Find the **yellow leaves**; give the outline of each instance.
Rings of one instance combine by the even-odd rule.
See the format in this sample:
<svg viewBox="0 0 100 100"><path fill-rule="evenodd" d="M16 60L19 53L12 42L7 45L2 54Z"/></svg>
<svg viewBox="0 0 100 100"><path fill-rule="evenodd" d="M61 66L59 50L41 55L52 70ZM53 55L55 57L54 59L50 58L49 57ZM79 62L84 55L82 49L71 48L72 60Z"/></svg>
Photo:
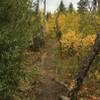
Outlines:
<svg viewBox="0 0 100 100"><path fill-rule="evenodd" d="M83 46L84 48L88 48L92 46L94 44L96 37L96 35L90 35L86 36L86 37L82 39Z"/></svg>
<svg viewBox="0 0 100 100"><path fill-rule="evenodd" d="M65 15L61 14L58 18L57 21L58 19L58 25L62 27L65 25Z"/></svg>
<svg viewBox="0 0 100 100"><path fill-rule="evenodd" d="M74 32L68 32L67 34L63 34L62 38L61 39L62 46L63 50L63 52L68 52L70 49L71 53L75 53L79 50L80 44L81 41L79 36Z"/></svg>
<svg viewBox="0 0 100 100"><path fill-rule="evenodd" d="M50 36L54 35L55 20L53 16L52 18L50 18L47 22L46 20L45 27L45 32L49 34Z"/></svg>
<svg viewBox="0 0 100 100"><path fill-rule="evenodd" d="M76 81L74 80L68 80L69 84L70 84L69 89L70 90L74 88L76 83Z"/></svg>
<svg viewBox="0 0 100 100"><path fill-rule="evenodd" d="M68 31L71 30L77 32L78 32L80 24L80 16L77 14L71 13L73 14L67 14L65 20L66 25L65 26Z"/></svg>
<svg viewBox="0 0 100 100"><path fill-rule="evenodd" d="M57 20L59 26L62 32L64 32L64 33L69 31L70 30L77 32L78 32L79 28L80 23L79 25L80 17L78 14L73 14L75 13L71 14L67 13L69 14L63 15L65 14L60 14Z"/></svg>
<svg viewBox="0 0 100 100"><path fill-rule="evenodd" d="M96 16L94 17L97 24L100 25L100 16Z"/></svg>
<svg viewBox="0 0 100 100"><path fill-rule="evenodd" d="M76 54L79 54L83 49L83 51L88 50L89 50L92 45L94 44L96 37L96 35L89 35L82 39L79 34L77 34L74 32L69 32L67 33L62 35L62 37L60 41L62 45L62 52L67 54L68 57L68 55L72 56Z"/></svg>
<svg viewBox="0 0 100 100"><path fill-rule="evenodd" d="M100 72L97 70L95 73L96 79L100 80Z"/></svg>
<svg viewBox="0 0 100 100"><path fill-rule="evenodd" d="M78 37L75 32L69 32L67 33L62 35L62 39L61 37L62 42L65 42L70 43L74 42L78 40Z"/></svg>
<svg viewBox="0 0 100 100"><path fill-rule="evenodd" d="M97 26L96 27L99 32L100 30L100 16L96 16L95 20L96 19L96 21L95 21Z"/></svg>

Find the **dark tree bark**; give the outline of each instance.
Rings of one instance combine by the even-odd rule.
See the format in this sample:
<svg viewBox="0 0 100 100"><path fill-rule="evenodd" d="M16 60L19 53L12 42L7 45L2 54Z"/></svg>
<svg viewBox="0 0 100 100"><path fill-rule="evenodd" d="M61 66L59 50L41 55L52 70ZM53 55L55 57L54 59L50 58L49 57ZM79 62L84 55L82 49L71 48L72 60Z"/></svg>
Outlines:
<svg viewBox="0 0 100 100"><path fill-rule="evenodd" d="M40 0L37 0L35 6L36 4L35 13L37 16L39 13L39 4Z"/></svg>
<svg viewBox="0 0 100 100"><path fill-rule="evenodd" d="M46 2L48 1L44 0L44 16L46 16Z"/></svg>
<svg viewBox="0 0 100 100"><path fill-rule="evenodd" d="M97 55L99 54L100 50L100 30L97 30L96 25L97 27L97 24L94 18L93 17L94 23L93 21L93 26L94 26L96 31L99 31L97 33L97 37L95 41L95 43L92 49L83 62L83 63L80 67L80 69L78 73L77 74L74 79L74 83L73 87L69 90L68 95L68 96L70 99L71 100L77 100L77 95L80 89L81 85L82 85L84 80L87 75L92 63L93 63L94 60ZM99 1L98 0L94 0L95 2L94 1L95 5L92 5L94 9L93 10L92 12L90 9L90 11L92 14L96 11L94 10L97 6L97 2L99 5Z"/></svg>
<svg viewBox="0 0 100 100"><path fill-rule="evenodd" d="M99 54L100 50L100 31L97 35L97 37L94 45L91 51L83 62L83 64L81 66L80 70L76 76L75 79L74 83L75 81L74 85L70 91L69 89L68 96L70 99L71 100L77 100L77 96L78 92L80 89L81 85L82 85L84 80L87 75L88 72L90 68L92 63L97 55Z"/></svg>

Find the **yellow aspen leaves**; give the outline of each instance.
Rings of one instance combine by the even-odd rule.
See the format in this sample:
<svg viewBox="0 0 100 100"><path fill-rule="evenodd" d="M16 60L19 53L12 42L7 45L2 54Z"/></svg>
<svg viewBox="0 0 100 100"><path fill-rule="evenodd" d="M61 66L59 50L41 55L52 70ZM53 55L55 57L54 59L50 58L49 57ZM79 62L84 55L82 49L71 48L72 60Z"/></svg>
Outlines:
<svg viewBox="0 0 100 100"><path fill-rule="evenodd" d="M81 38L79 34L77 34L74 32L69 32L67 33L62 35L62 37L60 41L62 45L62 52L65 54L67 54L67 56L73 56L79 53L79 51L80 53L82 49L84 51L85 50L89 50L92 45L94 44L96 37L96 35L89 35L83 38Z"/></svg>
<svg viewBox="0 0 100 100"><path fill-rule="evenodd" d="M59 19L57 19L59 27L62 28L65 26L65 16L66 15L62 14L57 18Z"/></svg>
<svg viewBox="0 0 100 100"><path fill-rule="evenodd" d="M94 44L96 37L96 35L92 34L94 35L88 35L84 38L82 40L83 45L84 49L88 48L88 49Z"/></svg>

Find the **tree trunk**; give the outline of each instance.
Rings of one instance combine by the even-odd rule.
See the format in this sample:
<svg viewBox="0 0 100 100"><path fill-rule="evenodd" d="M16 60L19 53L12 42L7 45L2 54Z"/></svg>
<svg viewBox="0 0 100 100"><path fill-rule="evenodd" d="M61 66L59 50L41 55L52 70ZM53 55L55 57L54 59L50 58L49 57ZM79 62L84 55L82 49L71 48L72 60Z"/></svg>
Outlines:
<svg viewBox="0 0 100 100"><path fill-rule="evenodd" d="M46 0L44 0L44 16L46 16Z"/></svg>
<svg viewBox="0 0 100 100"><path fill-rule="evenodd" d="M97 35L97 38L93 47L93 48L86 58L83 62L82 66L81 64L81 69L80 70L77 74L75 78L74 84L72 88L70 89L68 93L68 98L69 96L70 100L77 100L77 96L78 92L79 91L82 84L85 78L86 77L92 63L97 55L99 54L100 50L100 31Z"/></svg>
<svg viewBox="0 0 100 100"><path fill-rule="evenodd" d="M36 9L35 11L37 16L39 13L39 4L40 0L37 0Z"/></svg>

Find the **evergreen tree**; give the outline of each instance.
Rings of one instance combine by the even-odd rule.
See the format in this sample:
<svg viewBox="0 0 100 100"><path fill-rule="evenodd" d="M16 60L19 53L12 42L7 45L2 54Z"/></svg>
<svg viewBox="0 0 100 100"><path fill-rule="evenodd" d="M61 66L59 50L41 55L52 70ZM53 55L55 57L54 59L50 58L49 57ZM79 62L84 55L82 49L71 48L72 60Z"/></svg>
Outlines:
<svg viewBox="0 0 100 100"><path fill-rule="evenodd" d="M93 0L93 2L94 10L97 11L97 12L100 17L100 0Z"/></svg>
<svg viewBox="0 0 100 100"><path fill-rule="evenodd" d="M44 17L46 14L46 2L48 1L44 0Z"/></svg>
<svg viewBox="0 0 100 100"><path fill-rule="evenodd" d="M46 17L47 22L49 19L49 18L53 17L52 16L51 12L47 12Z"/></svg>
<svg viewBox="0 0 100 100"><path fill-rule="evenodd" d="M66 10L65 6L62 0L61 0L58 10L60 12L65 12Z"/></svg>
<svg viewBox="0 0 100 100"><path fill-rule="evenodd" d="M98 0L98 14L100 17L100 0Z"/></svg>
<svg viewBox="0 0 100 100"><path fill-rule="evenodd" d="M92 2L88 1L89 0L80 0L78 3L78 11L80 15L80 24L79 31L82 33L84 33L84 35L95 33L95 29L93 27L90 23L91 17L90 19L89 17L89 13L90 14L88 10L88 8L92 10L89 5L88 7L88 4ZM87 18L89 18L88 21Z"/></svg>
<svg viewBox="0 0 100 100"><path fill-rule="evenodd" d="M87 0L80 0L78 3L78 11L81 15L82 12L82 14L86 12L87 10Z"/></svg>
<svg viewBox="0 0 100 100"><path fill-rule="evenodd" d="M74 4L70 3L68 9L68 10L71 14L74 10L73 5Z"/></svg>

